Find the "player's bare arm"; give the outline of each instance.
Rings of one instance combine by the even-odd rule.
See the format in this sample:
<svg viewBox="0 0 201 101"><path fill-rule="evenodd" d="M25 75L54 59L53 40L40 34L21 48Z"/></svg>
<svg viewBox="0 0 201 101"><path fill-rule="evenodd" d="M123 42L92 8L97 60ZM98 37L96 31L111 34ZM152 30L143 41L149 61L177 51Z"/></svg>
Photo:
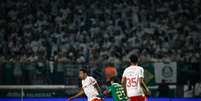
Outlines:
<svg viewBox="0 0 201 101"><path fill-rule="evenodd" d="M99 94L99 98L100 96L102 99L103 96L99 85L96 83L94 86L97 90Z"/></svg>
<svg viewBox="0 0 201 101"><path fill-rule="evenodd" d="M70 101L75 98L82 96L84 94L84 90L81 88L79 92L75 95L69 98L69 101Z"/></svg>
<svg viewBox="0 0 201 101"><path fill-rule="evenodd" d="M140 81L140 85L142 88L145 95L150 95L151 93L144 81L144 78L141 77L139 80Z"/></svg>
<svg viewBox="0 0 201 101"><path fill-rule="evenodd" d="M124 90L124 91L126 94L127 95L126 82L126 77L122 77L121 84Z"/></svg>
<svg viewBox="0 0 201 101"><path fill-rule="evenodd" d="M97 83L94 85L100 95L102 93L99 85Z"/></svg>

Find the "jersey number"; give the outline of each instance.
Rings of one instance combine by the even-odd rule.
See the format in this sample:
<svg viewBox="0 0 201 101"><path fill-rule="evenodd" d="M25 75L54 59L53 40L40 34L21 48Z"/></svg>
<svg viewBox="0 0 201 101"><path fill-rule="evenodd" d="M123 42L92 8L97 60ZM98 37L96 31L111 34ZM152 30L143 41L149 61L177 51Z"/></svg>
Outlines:
<svg viewBox="0 0 201 101"><path fill-rule="evenodd" d="M137 87L138 81L138 79L134 78L127 78L127 87Z"/></svg>

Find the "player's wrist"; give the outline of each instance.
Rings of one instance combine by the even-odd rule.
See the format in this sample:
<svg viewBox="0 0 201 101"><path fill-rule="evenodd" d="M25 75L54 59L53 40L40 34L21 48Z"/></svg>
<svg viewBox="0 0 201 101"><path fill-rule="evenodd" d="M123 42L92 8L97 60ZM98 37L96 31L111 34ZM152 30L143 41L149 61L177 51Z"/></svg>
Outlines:
<svg viewBox="0 0 201 101"><path fill-rule="evenodd" d="M102 93L105 95L109 95L109 91L107 90L106 90Z"/></svg>
<svg viewBox="0 0 201 101"><path fill-rule="evenodd" d="M68 100L70 101L74 98L69 97Z"/></svg>
<svg viewBox="0 0 201 101"><path fill-rule="evenodd" d="M72 100L76 98L77 97L73 96L68 98L70 99L71 100Z"/></svg>

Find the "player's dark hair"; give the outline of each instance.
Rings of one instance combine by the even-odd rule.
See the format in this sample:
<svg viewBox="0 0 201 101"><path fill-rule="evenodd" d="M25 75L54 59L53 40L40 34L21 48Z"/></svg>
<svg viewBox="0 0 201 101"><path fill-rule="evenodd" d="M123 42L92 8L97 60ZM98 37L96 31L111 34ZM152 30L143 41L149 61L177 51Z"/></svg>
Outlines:
<svg viewBox="0 0 201 101"><path fill-rule="evenodd" d="M110 80L110 81L114 81L115 83L116 79L115 77L111 77Z"/></svg>
<svg viewBox="0 0 201 101"><path fill-rule="evenodd" d="M119 81L118 77L114 76L115 77L111 77L110 80L110 81L114 81L115 83L119 83Z"/></svg>
<svg viewBox="0 0 201 101"><path fill-rule="evenodd" d="M87 69L83 68L81 68L80 71L82 71L84 73L88 74L88 73Z"/></svg>
<svg viewBox="0 0 201 101"><path fill-rule="evenodd" d="M111 86L111 81L115 82L113 83L118 83L117 80L118 79L114 76L112 77L110 77L110 78L106 83L107 86Z"/></svg>
<svg viewBox="0 0 201 101"><path fill-rule="evenodd" d="M134 64L137 64L138 62L138 56L134 54L133 53L130 57L130 62Z"/></svg>

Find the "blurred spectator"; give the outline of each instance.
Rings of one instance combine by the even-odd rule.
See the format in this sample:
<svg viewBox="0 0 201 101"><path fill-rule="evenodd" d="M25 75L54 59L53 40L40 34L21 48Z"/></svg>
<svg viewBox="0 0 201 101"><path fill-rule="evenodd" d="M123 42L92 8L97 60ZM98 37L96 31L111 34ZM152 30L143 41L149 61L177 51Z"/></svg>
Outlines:
<svg viewBox="0 0 201 101"><path fill-rule="evenodd" d="M188 80L186 85L184 85L184 96L185 98L189 98L193 97L193 86L189 80Z"/></svg>
<svg viewBox="0 0 201 101"><path fill-rule="evenodd" d="M81 1L77 0L59 0L61 1L51 0L36 1L30 0L26 1L2 0L0 6L1 10L0 15L0 37L1 41L0 46L0 54L4 54L6 58L12 56L12 59L17 58L17 53L20 57L27 56L29 58L24 60L36 61L39 56L49 60L51 56L55 57L62 52L64 61L81 63L94 62L113 62L118 63L123 60L126 60L129 54L137 53L142 55L144 61L171 61L188 62L192 63L197 62L201 59L201 54L199 50L201 50L201 42L200 38L201 26L201 9L199 0L187 0L183 1L173 0L156 0L146 1L136 0L132 1L128 0L120 1L122 0L105 0L101 1L85 0Z"/></svg>
<svg viewBox="0 0 201 101"><path fill-rule="evenodd" d="M201 95L201 83L199 82L198 81L195 85L194 92L195 97L200 97Z"/></svg>
<svg viewBox="0 0 201 101"><path fill-rule="evenodd" d="M158 89L159 93L159 97L165 97L163 98L168 97L169 97L169 91L170 89L168 85L165 81L166 80L162 80L161 84L159 84L159 88Z"/></svg>

